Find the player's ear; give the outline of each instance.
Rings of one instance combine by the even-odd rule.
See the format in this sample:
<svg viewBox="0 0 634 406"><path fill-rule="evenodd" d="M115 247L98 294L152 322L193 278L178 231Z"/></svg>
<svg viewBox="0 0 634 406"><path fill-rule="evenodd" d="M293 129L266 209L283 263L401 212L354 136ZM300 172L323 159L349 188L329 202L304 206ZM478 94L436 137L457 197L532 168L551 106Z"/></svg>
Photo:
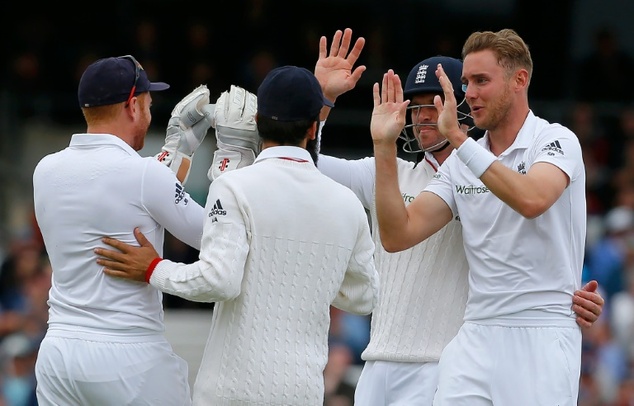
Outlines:
<svg viewBox="0 0 634 406"><path fill-rule="evenodd" d="M307 129L307 135L306 133L307 140L313 140L316 138L317 134L318 127L319 123L318 121L314 121L311 127Z"/></svg>
<svg viewBox="0 0 634 406"><path fill-rule="evenodd" d="M514 77L515 83L514 83L517 90L523 89L527 87L528 85L529 79L529 75L527 70L525 69L518 69L515 74Z"/></svg>

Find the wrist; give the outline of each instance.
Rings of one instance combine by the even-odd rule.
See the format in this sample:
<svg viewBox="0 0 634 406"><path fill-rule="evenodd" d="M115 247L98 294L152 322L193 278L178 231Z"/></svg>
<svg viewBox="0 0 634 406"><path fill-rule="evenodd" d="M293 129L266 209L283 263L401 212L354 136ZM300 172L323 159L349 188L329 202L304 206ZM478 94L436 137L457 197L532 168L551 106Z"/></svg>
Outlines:
<svg viewBox="0 0 634 406"><path fill-rule="evenodd" d="M460 159L478 179L480 178L490 165L498 159L490 152L485 149L472 138L467 138L463 143L456 151L457 154Z"/></svg>
<svg viewBox="0 0 634 406"><path fill-rule="evenodd" d="M384 140L374 140L373 143L374 154L375 158L394 158L397 154L397 145L395 142Z"/></svg>
<svg viewBox="0 0 634 406"><path fill-rule="evenodd" d="M335 96L325 93L323 93L325 99L326 99L332 103L334 105L332 106L333 107L324 105L324 107L328 107L333 108L337 98L337 96Z"/></svg>
<svg viewBox="0 0 634 406"><path fill-rule="evenodd" d="M156 267L161 260L162 262L162 258L158 257L154 259L153 259L146 271L145 278L146 283L150 283L150 280L153 273Z"/></svg>

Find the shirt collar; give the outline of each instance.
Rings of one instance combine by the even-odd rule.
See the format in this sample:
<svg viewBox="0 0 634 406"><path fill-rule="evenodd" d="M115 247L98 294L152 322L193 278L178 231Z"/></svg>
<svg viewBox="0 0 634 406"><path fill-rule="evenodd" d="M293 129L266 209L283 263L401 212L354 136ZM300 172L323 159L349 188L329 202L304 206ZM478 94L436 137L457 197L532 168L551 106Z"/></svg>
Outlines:
<svg viewBox="0 0 634 406"><path fill-rule="evenodd" d="M304 160L312 163L313 161L311 157L309 152L305 149L300 147L292 146L275 146L263 149L259 154L255 160L255 163L262 161L266 159L277 158L285 158L297 160Z"/></svg>
<svg viewBox="0 0 634 406"><path fill-rule="evenodd" d="M133 149L133 148L120 138L112 134L84 133L79 134L73 134L69 146L80 147L104 145L116 145L132 155L138 155L138 152Z"/></svg>
<svg viewBox="0 0 634 406"><path fill-rule="evenodd" d="M530 145L532 140L537 119L532 110L529 110L527 116L514 141L512 145L503 152L500 156L506 155L517 149L527 149ZM486 148L490 150L489 135L488 130L482 138L482 145L486 145Z"/></svg>

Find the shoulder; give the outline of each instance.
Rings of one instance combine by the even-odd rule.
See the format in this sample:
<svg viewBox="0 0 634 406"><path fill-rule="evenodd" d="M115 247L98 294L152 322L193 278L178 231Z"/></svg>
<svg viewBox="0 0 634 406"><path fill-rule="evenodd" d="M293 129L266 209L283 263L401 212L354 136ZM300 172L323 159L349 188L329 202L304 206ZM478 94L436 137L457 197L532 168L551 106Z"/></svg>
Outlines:
<svg viewBox="0 0 634 406"><path fill-rule="evenodd" d="M359 206L363 210L365 210L361 202L356 194L349 188L343 185L323 174L319 174L323 181L327 186L330 190L328 192L332 199L343 199L347 202L354 207Z"/></svg>
<svg viewBox="0 0 634 406"><path fill-rule="evenodd" d="M538 136L550 136L555 135L560 137L573 138L577 138L575 134L567 127L559 123L555 122L550 122L545 119L536 116L535 115L533 119L534 133Z"/></svg>
<svg viewBox="0 0 634 406"><path fill-rule="evenodd" d="M397 157L397 168L400 170L410 170L417 166L416 162ZM422 159L418 164L419 165L430 165L424 160L426 159ZM374 164L374 158L372 158L373 162Z"/></svg>
<svg viewBox="0 0 634 406"><path fill-rule="evenodd" d="M135 173L145 181L155 184L165 182L169 182L170 185L175 182L180 183L177 178L175 173L165 165L153 157L132 157L129 163L130 167L134 167L140 170L131 170L131 177Z"/></svg>
<svg viewBox="0 0 634 406"><path fill-rule="evenodd" d="M55 169L50 169L62 164L68 161L64 157L64 153L65 149L59 151L48 154L41 158L37 163L34 169L34 175L40 172L45 172L52 171Z"/></svg>
<svg viewBox="0 0 634 406"><path fill-rule="evenodd" d="M160 162L154 157L141 157L137 160L136 157L132 157L134 161L150 170L151 172L166 173L173 173L171 169L164 164Z"/></svg>

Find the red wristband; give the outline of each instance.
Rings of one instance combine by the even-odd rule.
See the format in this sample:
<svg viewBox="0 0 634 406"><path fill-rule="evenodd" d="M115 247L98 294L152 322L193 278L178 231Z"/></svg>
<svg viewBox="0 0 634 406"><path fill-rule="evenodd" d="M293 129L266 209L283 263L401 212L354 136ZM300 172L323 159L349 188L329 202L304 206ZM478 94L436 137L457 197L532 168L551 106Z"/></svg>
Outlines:
<svg viewBox="0 0 634 406"><path fill-rule="evenodd" d="M162 259L163 258L158 257L154 259L153 259L146 271L145 278L146 283L150 283L150 279L155 269L158 264Z"/></svg>

